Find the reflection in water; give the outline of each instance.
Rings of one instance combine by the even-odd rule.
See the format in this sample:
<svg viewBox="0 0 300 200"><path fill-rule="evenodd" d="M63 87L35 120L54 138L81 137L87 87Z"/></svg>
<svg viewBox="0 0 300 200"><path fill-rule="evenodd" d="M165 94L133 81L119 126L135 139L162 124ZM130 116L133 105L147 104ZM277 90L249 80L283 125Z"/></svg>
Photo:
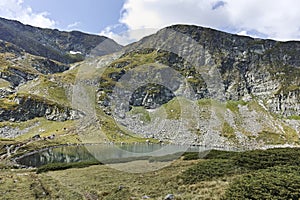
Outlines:
<svg viewBox="0 0 300 200"><path fill-rule="evenodd" d="M178 159L180 155L180 151L182 153L187 151L200 152L207 150L209 150L204 147L193 147L173 145L147 144L126 144L120 145L98 144L92 145L66 146L51 148L32 154L27 155L17 159L17 162L22 165L28 166L37 167L50 163L66 163L86 161L93 161L98 160L103 163L109 163L114 159L114 163L118 163L118 160L123 159L130 158L134 158L137 160L146 159L150 157L159 157L168 155L172 154L176 154ZM176 158L173 156L174 160Z"/></svg>

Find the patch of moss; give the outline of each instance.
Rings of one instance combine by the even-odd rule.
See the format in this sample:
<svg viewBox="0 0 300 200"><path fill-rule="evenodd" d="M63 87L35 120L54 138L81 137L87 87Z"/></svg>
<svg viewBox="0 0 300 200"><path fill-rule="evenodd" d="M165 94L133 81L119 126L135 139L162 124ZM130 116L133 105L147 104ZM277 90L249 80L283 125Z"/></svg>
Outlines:
<svg viewBox="0 0 300 200"><path fill-rule="evenodd" d="M12 101L14 100L8 99L0 99L0 108L7 110L11 110L15 109L17 105L16 102Z"/></svg>
<svg viewBox="0 0 300 200"><path fill-rule="evenodd" d="M7 88L11 86L11 84L7 81L3 79L0 78L0 88Z"/></svg>
<svg viewBox="0 0 300 200"><path fill-rule="evenodd" d="M63 122L54 121L50 121L44 118L35 118L35 119L24 122L15 123L11 123L7 124L9 126L19 128L20 130L24 130L25 128L29 128L28 132L24 134L17 137L16 140L19 141L23 141L28 139L32 137L37 134L38 134L42 137L46 137L51 135L54 134L58 136L63 135L75 129L76 129L76 121L71 120Z"/></svg>
<svg viewBox="0 0 300 200"><path fill-rule="evenodd" d="M222 134L220 134L224 137L229 138L227 139L232 139L236 138L235 131L233 127L232 128L228 122L224 122L222 128Z"/></svg>
<svg viewBox="0 0 300 200"><path fill-rule="evenodd" d="M173 99L166 104L163 105L163 107L165 110L167 114L167 119L176 119L176 120L180 119L182 113L181 113L183 108L180 106L182 106L181 101L177 98L175 98Z"/></svg>
<svg viewBox="0 0 300 200"><path fill-rule="evenodd" d="M232 111L233 112L238 114L239 112L239 105L243 106L247 105L247 103L243 101L227 101L226 104L226 108Z"/></svg>
<svg viewBox="0 0 300 200"><path fill-rule="evenodd" d="M145 143L147 139L148 141L154 143L159 143L159 141L155 139L149 138L150 139L140 137L140 136L135 134L128 130L123 126L117 123L111 116L107 116L101 109L97 109L97 115L100 120L101 128L101 133L105 135L106 138L110 141L118 143L122 142L129 143L133 143L138 142ZM95 136L99 139L99 134ZM84 136L87 137L89 136ZM90 140L92 139L91 137Z"/></svg>
<svg viewBox="0 0 300 200"><path fill-rule="evenodd" d="M259 133L258 132L258 136L256 138L257 141L261 141L260 140L264 141L265 144L284 144L286 142L284 137L281 135L280 134L268 131L263 131Z"/></svg>
<svg viewBox="0 0 300 200"><path fill-rule="evenodd" d="M288 143L299 142L299 136L296 130L286 125L283 125L284 132L285 132L284 136L286 140Z"/></svg>
<svg viewBox="0 0 300 200"><path fill-rule="evenodd" d="M33 95L37 97L35 98L43 99L47 99L51 96L51 101L53 101L62 105L70 105L70 102L66 94L65 88L64 88L56 82L50 80L48 76L40 76L39 80L34 80L29 82L25 85L20 87L19 91L18 92L19 94L23 94L29 96L29 94L35 94Z"/></svg>
<svg viewBox="0 0 300 200"><path fill-rule="evenodd" d="M300 120L300 116L296 115L292 115L292 116L287 117L288 119L293 120Z"/></svg>
<svg viewBox="0 0 300 200"><path fill-rule="evenodd" d="M151 120L151 118L149 113L144 107L138 106L140 107L133 106L129 113L127 114L132 115L138 115L140 116L140 120L144 121L145 122L150 122Z"/></svg>

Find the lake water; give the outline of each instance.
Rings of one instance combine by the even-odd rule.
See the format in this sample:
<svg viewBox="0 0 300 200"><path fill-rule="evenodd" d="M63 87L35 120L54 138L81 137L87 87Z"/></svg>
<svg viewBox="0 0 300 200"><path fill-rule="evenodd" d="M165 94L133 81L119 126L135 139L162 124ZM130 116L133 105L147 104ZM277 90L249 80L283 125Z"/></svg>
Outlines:
<svg viewBox="0 0 300 200"><path fill-rule="evenodd" d="M29 154L19 158L16 160L19 164L34 167L38 167L50 163L67 163L85 161L93 161L97 160L105 164L108 163L112 163L125 162L131 160L140 160L157 159L161 158L169 160L174 160L180 157L183 152L198 152L203 154L210 149L203 147L172 145L148 144L125 144L121 145L103 144L94 144L92 145L64 146L46 149L41 151Z"/></svg>

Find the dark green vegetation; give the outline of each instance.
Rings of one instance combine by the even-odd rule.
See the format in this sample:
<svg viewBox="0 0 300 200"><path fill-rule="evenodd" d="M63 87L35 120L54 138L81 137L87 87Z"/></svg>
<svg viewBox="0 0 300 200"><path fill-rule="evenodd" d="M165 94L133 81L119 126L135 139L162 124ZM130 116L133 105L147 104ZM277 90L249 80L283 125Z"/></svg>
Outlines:
<svg viewBox="0 0 300 200"><path fill-rule="evenodd" d="M7 167L1 167L0 179L1 181L1 186L0 195L6 199L22 198L31 199L37 198L40 199L69 199L127 199L134 198L141 199L145 194L153 199L162 199L169 193L173 193L178 200L201 199L221 199L225 200L230 199L263 199L267 200L280 199L300 199L300 168L298 165L300 158L299 154L300 148L277 148L279 149L260 150L240 152L232 152L213 150L206 154L204 158L199 158L199 153L184 153L180 159L174 161L170 164L158 170L136 174L127 172L127 169L138 166L142 168L156 164L164 163L168 159L164 158L150 161L150 160L124 160L120 163L113 163L108 165L104 165L95 160L67 164L55 163L43 166L35 170L19 169L15 169ZM116 170L115 167L121 169L121 171Z"/></svg>
<svg viewBox="0 0 300 200"><path fill-rule="evenodd" d="M256 171L248 174L243 175L242 177L238 178L231 183L225 194L224 199L263 199L268 200L291 199L295 200L300 198L300 166L278 166Z"/></svg>
<svg viewBox="0 0 300 200"><path fill-rule="evenodd" d="M42 167L37 168L36 173L41 173L51 171L63 170L73 168L82 168L94 165L98 165L102 163L97 160L95 160L93 161L78 162L72 163L53 163L41 166Z"/></svg>
<svg viewBox="0 0 300 200"><path fill-rule="evenodd" d="M280 149L259 150L240 152L234 152L212 151L206 156L206 160L202 160L184 172L179 177L185 184L194 184L205 181L233 178L233 179L226 190L224 199L296 199L300 198L300 169L299 165L300 159L300 148L278 148Z"/></svg>

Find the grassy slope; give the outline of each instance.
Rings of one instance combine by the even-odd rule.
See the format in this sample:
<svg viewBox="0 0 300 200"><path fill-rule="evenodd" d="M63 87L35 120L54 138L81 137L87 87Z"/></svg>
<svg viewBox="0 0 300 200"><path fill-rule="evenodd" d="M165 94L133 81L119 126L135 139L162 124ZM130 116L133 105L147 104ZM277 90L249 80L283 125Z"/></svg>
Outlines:
<svg viewBox="0 0 300 200"><path fill-rule="evenodd" d="M299 160L300 149L285 148L285 149L256 150L254 151L240 152L210 151L204 158L200 159L190 154L185 154L183 158L191 159L195 160L178 159L165 167L158 170L144 173L128 173L125 169L130 169L132 165L142 167L146 166L146 161L134 161L126 164L100 165L96 165L85 168L75 168L58 171L54 171L38 174L31 170L16 170L2 169L0 174L1 186L0 195L6 199L17 199L26 197L26 199L70 199L141 199L145 194L153 199L162 199L168 194L174 194L177 199L224 199L233 199L258 198L269 197L266 199L272 199L276 198L283 199L290 197L298 200L299 196ZM115 169L116 165L121 166L124 171L119 171ZM261 188L259 184L264 185Z"/></svg>
<svg viewBox="0 0 300 200"><path fill-rule="evenodd" d="M78 169L70 169L62 171L57 171L40 174L28 171L15 171L13 172L5 170L0 176L2 179L2 183L0 195L8 199L21 198L32 199L36 197L43 199L55 198L70 199L128 199L132 198L141 199L145 194L153 199L161 199L170 193L176 195L176 199L197 199L201 198L218 199L223 195L228 184L226 180L205 181L194 185L185 185L176 177L195 163L194 161L176 161L171 165L158 171L140 174L135 174L119 171L109 167L101 165ZM118 190L119 186L124 186L123 190ZM136 162L135 165L141 162ZM22 190L22 193L17 192Z"/></svg>

